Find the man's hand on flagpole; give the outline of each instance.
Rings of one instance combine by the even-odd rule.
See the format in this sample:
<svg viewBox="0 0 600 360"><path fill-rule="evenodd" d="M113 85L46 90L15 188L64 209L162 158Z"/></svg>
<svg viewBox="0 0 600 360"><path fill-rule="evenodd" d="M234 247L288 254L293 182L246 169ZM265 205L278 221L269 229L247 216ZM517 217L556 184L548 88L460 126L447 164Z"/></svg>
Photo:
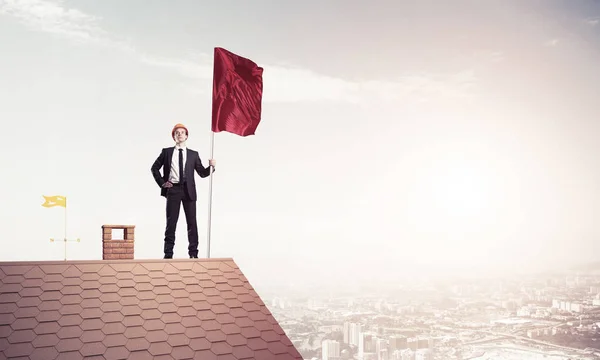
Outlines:
<svg viewBox="0 0 600 360"><path fill-rule="evenodd" d="M213 167L213 171L216 167L216 160L212 159L210 159L209 162L209 166L212 166Z"/></svg>

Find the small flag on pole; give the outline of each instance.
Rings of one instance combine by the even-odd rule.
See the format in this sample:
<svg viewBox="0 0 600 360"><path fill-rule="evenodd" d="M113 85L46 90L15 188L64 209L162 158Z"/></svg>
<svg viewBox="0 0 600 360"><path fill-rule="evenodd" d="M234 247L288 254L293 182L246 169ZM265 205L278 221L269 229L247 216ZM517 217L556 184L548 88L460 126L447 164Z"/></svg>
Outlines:
<svg viewBox="0 0 600 360"><path fill-rule="evenodd" d="M247 58L242 57L222 48L216 47L214 51L214 60L212 122L212 129L214 133L225 131L244 137L249 135L253 135L261 119L263 82L262 78L263 68Z"/></svg>
<svg viewBox="0 0 600 360"><path fill-rule="evenodd" d="M48 208L58 206L65 207L66 209L66 197L57 195L55 196L43 196L45 200L45 202L41 205Z"/></svg>

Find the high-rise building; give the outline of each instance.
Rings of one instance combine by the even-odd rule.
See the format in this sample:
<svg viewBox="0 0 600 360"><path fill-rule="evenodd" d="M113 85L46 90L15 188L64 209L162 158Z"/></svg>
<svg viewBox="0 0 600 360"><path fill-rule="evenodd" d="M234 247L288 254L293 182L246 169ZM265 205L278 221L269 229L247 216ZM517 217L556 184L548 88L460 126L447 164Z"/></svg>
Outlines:
<svg viewBox="0 0 600 360"><path fill-rule="evenodd" d="M349 322L345 322L344 324L343 331L343 341L345 344L349 344L350 340L350 324Z"/></svg>
<svg viewBox="0 0 600 360"><path fill-rule="evenodd" d="M362 326L359 324L355 323L351 325L350 330L350 345L359 346L359 342L362 331Z"/></svg>
<svg viewBox="0 0 600 360"><path fill-rule="evenodd" d="M361 331L359 339L358 352L359 358L364 358L366 354L372 354L376 353L376 342L377 338L374 334L370 333L362 333Z"/></svg>
<svg viewBox="0 0 600 360"><path fill-rule="evenodd" d="M413 350L409 349L405 349L401 350L398 350L395 354L395 356L398 358L394 360L415 360L415 355Z"/></svg>
<svg viewBox="0 0 600 360"><path fill-rule="evenodd" d="M340 358L340 344L338 341L332 340L324 340L322 343L322 360L339 360Z"/></svg>
<svg viewBox="0 0 600 360"><path fill-rule="evenodd" d="M375 344L376 342L376 347L375 351L377 355L377 360L388 360L388 341L384 339L376 339Z"/></svg>
<svg viewBox="0 0 600 360"><path fill-rule="evenodd" d="M418 338L414 337L407 339L407 347L412 350L417 350L418 348Z"/></svg>
<svg viewBox="0 0 600 360"><path fill-rule="evenodd" d="M394 335L389 338L389 353L391 354L398 350L406 349L408 346L407 338L406 336L398 335Z"/></svg>
<svg viewBox="0 0 600 360"><path fill-rule="evenodd" d="M431 360L433 359L432 355L431 350L427 349L420 349L415 352L415 360Z"/></svg>
<svg viewBox="0 0 600 360"><path fill-rule="evenodd" d="M389 354L388 349L381 349L381 351L379 351L377 355L378 355L377 359L380 360L390 360L390 358Z"/></svg>
<svg viewBox="0 0 600 360"><path fill-rule="evenodd" d="M360 324L347 322L344 323L343 334L344 340L343 338L344 343L358 347L359 343L359 338L362 331Z"/></svg>

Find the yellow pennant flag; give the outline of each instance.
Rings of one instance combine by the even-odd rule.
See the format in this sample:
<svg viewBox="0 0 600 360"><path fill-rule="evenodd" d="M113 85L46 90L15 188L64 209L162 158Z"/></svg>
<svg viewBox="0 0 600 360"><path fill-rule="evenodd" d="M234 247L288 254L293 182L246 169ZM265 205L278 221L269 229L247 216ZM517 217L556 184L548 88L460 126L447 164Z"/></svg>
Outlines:
<svg viewBox="0 0 600 360"><path fill-rule="evenodd" d="M66 197L57 195L55 196L43 196L45 200L45 202L41 205L48 208L51 207L59 206L67 208L66 207Z"/></svg>

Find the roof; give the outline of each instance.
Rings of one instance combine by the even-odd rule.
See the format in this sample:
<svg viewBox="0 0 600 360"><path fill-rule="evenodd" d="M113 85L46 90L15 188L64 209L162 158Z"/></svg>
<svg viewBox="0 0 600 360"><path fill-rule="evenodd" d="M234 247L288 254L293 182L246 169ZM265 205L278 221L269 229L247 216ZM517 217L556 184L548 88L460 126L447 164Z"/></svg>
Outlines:
<svg viewBox="0 0 600 360"><path fill-rule="evenodd" d="M130 360L149 359L161 360L174 359L232 360L237 359L257 359L282 360L302 358L276 320L232 259L186 259L182 260L121 260L29 262L0 262L0 358L41 359L47 360L84 358L109 360L126 359Z"/></svg>

